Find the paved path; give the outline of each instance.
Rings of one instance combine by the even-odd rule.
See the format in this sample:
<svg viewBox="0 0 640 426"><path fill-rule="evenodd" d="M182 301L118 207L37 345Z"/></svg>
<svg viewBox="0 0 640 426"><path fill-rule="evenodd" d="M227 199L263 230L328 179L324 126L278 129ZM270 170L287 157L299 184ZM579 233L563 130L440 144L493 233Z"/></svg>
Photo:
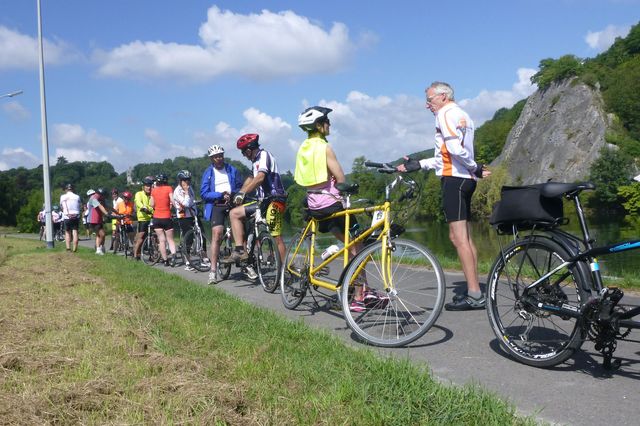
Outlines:
<svg viewBox="0 0 640 426"><path fill-rule="evenodd" d="M532 414L543 420L554 423L580 425L637 425L640 412L640 345L632 342L619 342L615 356L623 360L620 370L609 374L601 368L602 358L590 342L585 343L582 350L566 363L550 369L539 369L517 363L503 354L490 327L485 311L457 312L443 311L436 324L426 335L406 348L387 349L371 348L382 355L408 358L418 363L425 363L442 382L460 384L477 384L512 402L523 414ZM350 345L363 347L355 342L340 312L332 311L326 306L318 306L309 297L293 312L283 307L279 293L271 295L264 292L260 286L247 280L234 268L229 280L221 282L218 287L252 304L276 311L294 320L300 319L312 327L329 330L342 337ZM207 273L186 272L181 268L157 267L206 286ZM455 288L464 285L462 275L447 272L447 300L451 297ZM640 298L625 296L624 303L640 305ZM83 245L92 245L91 241L82 241ZM629 337L640 339L637 332Z"/></svg>

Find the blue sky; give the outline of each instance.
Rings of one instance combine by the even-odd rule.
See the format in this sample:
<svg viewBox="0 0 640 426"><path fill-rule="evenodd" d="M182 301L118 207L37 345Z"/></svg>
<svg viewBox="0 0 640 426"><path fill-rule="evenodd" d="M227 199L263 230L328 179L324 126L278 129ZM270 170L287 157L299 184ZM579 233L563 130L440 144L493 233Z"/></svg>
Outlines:
<svg viewBox="0 0 640 426"><path fill-rule="evenodd" d="M433 118L424 105L424 88L435 79L452 83L457 99L479 126L499 108L509 107L535 90L529 79L543 59L572 54L582 58L595 56L640 20L640 0L611 0L463 1L458 2L333 0L319 1L178 1L158 0L62 1L42 0L49 148L52 165L60 154L69 160L110 161L119 172L140 162L155 162L181 155L192 157L204 155L209 144L222 143L231 159L241 159L234 142L243 133L260 133L263 146L274 153L282 170L293 169L295 152L304 135L296 125L297 115L307 106L319 104L333 108L331 142L343 166L349 171L353 159L361 154L374 161L393 160L404 154L432 147ZM0 99L0 171L20 166L33 167L42 163L36 0L0 0L0 95L23 89L23 95Z"/></svg>

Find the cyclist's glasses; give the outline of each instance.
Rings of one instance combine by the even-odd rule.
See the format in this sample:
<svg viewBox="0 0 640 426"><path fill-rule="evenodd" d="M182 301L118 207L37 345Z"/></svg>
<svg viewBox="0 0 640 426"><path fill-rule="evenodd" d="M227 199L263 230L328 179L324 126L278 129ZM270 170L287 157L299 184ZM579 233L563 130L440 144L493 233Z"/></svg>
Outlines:
<svg viewBox="0 0 640 426"><path fill-rule="evenodd" d="M434 99L439 96L443 95L443 93L439 93L441 94L436 94L430 97L427 97L426 100L427 104L431 104Z"/></svg>
<svg viewBox="0 0 640 426"><path fill-rule="evenodd" d="M248 154L251 150L251 148L246 148L242 150L241 151L242 155L248 155Z"/></svg>
<svg viewBox="0 0 640 426"><path fill-rule="evenodd" d="M224 155L222 154L217 154L212 156L212 158L215 160L219 159L223 159L224 157Z"/></svg>

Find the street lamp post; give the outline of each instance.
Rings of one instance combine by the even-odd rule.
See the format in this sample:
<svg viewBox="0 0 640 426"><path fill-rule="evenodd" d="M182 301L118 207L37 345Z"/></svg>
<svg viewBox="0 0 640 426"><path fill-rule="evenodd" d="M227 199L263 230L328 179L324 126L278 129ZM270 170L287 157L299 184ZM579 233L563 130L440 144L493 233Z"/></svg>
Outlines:
<svg viewBox="0 0 640 426"><path fill-rule="evenodd" d="M42 136L43 174L44 199L45 203L46 235L47 248L54 248L52 225L50 177L49 166L49 159L48 140L46 106L44 70L43 39L42 34L41 4L41 0L37 0L38 25L39 55L40 94L41 102L41 126Z"/></svg>

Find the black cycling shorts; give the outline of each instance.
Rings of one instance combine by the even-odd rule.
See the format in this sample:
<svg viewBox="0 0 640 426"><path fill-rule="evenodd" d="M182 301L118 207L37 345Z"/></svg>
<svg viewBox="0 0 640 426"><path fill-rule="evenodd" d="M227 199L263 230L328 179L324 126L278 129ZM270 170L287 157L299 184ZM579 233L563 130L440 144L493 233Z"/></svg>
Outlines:
<svg viewBox="0 0 640 426"><path fill-rule="evenodd" d="M211 228L218 226L224 226L225 219L228 215L228 211L229 207L226 205L214 205L211 216Z"/></svg>
<svg viewBox="0 0 640 426"><path fill-rule="evenodd" d="M153 224L150 226L154 229L162 229L166 231L171 230L173 230L174 225L172 219L168 218L153 218Z"/></svg>
<svg viewBox="0 0 640 426"><path fill-rule="evenodd" d="M340 216L327 220L322 220L318 222L319 227L318 231L323 233L330 232L336 232L338 231L344 233L345 225L345 216ZM316 219L320 219L340 211L345 210L341 202L337 202L330 206L317 210L309 210L310 215ZM353 224L356 224L355 217L351 217Z"/></svg>
<svg viewBox="0 0 640 426"><path fill-rule="evenodd" d="M138 221L137 224L137 233L144 233L144 234L148 233L150 221Z"/></svg>
<svg viewBox="0 0 640 426"><path fill-rule="evenodd" d="M73 230L78 230L79 228L79 218L75 218L73 219L65 219L64 222L65 229L70 231Z"/></svg>
<svg viewBox="0 0 640 426"><path fill-rule="evenodd" d="M471 216L471 202L472 196L476 188L476 181L472 179L463 178L448 176L441 177L442 205L446 222L451 222L463 220L470 220Z"/></svg>

